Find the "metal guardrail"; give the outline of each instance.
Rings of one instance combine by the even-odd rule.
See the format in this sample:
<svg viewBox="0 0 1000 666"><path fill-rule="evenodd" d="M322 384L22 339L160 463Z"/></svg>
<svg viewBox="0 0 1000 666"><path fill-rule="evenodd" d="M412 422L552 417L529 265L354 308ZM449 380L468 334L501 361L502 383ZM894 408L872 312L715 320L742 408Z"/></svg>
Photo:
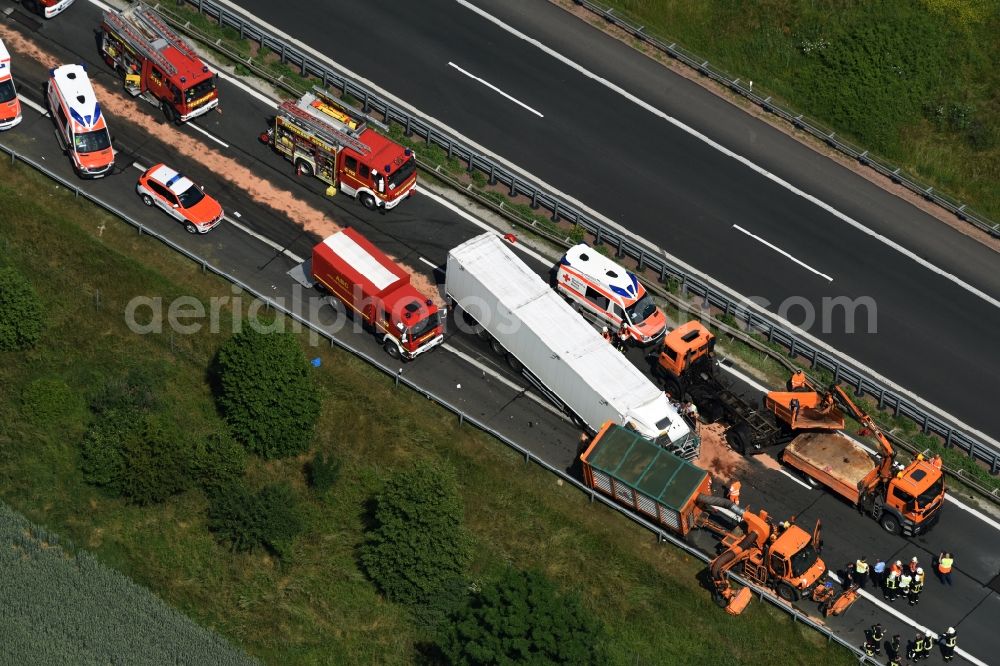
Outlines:
<svg viewBox="0 0 1000 666"><path fill-rule="evenodd" d="M295 66L301 74L319 79L325 87L331 87L360 101L364 113L376 112L382 115L387 123L398 123L408 135L415 135L443 149L449 157L465 161L469 172L478 171L486 175L491 185L503 184L513 198L524 196L534 209L540 207L549 212L554 221L564 219L593 235L595 244L606 244L614 248L618 257L628 257L636 261L639 271L650 270L657 274L661 282L676 281L684 294L698 296L709 306L740 321L748 333L759 332L767 341L787 348L790 357L803 357L812 368L828 370L836 381L852 386L859 395L868 394L876 399L879 409L888 408L896 415L914 420L924 434L932 433L941 437L946 448L957 448L973 459L985 463L993 474L1000 473L1000 451L910 401L863 372L787 330L778 323L741 303L733 300L725 293L647 249L631 238L609 227L539 186L386 99L261 26L211 0L182 0L198 9L200 13L237 32L241 38L254 41L278 55L281 63ZM182 30L225 52L235 60L248 64L245 59L224 47L219 41L198 34L191 26L179 25ZM668 46L687 62L695 62L694 57L681 51L674 43ZM631 26L637 37L646 38L640 27ZM707 75L722 76L713 70L705 69ZM802 124L801 115L791 120ZM969 214L965 205L956 208ZM619 21L617 17L609 15L608 20ZM762 101L777 109L768 99ZM708 68L708 63L701 62L699 66Z"/></svg>
<svg viewBox="0 0 1000 666"><path fill-rule="evenodd" d="M589 488L564 471L553 466L487 424L465 413L446 399L418 386L402 374L371 356L342 342L320 327L245 283L238 278L141 223L103 199L80 189L77 183L68 181L39 163L0 144L0 149L10 155L12 164L20 161L48 177L68 190L96 205L137 229L138 233L155 239L199 265L204 272L210 272L230 282L274 310L283 314L329 341L330 345L354 355L388 376L393 377L396 385L402 385L422 395L457 416L461 425L467 423L500 441L523 456L526 464L534 463L575 487L589 497L592 504L596 500L621 513L653 533L659 543L668 542L706 563L710 561L707 556L644 518ZM857 647L832 632L828 628L769 592L730 572L730 577L755 591L758 597L787 612L793 620L810 627L826 636L828 642L834 642L853 653L861 664L879 664L869 658Z"/></svg>
<svg viewBox="0 0 1000 666"><path fill-rule="evenodd" d="M853 159L952 213L958 218L971 224L995 238L1000 238L1000 225L973 210L967 205L921 182L898 167L864 149L838 137L836 132L822 125L817 121L773 101L772 96L755 93L750 85L744 85L739 78L733 79L726 73L712 65L709 61L685 49L675 42L669 42L645 32L645 27L615 13L615 9L587 0L572 0L577 4L646 43L751 101L765 110L779 117Z"/></svg>

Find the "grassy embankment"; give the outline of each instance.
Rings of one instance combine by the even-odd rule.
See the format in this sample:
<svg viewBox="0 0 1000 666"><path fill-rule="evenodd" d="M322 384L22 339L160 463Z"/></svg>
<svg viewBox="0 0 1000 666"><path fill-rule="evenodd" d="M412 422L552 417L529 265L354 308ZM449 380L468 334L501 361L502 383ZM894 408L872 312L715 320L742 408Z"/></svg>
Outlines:
<svg viewBox="0 0 1000 666"><path fill-rule="evenodd" d="M645 32L676 42L738 78L754 81L754 91L762 91L832 128L840 135L897 164L935 188L965 202L994 221L1000 220L1000 72L995 64L1000 61L1000 4L967 0L903 0L891 2L855 2L776 0L760 3L670 0L601 0L645 27Z"/></svg>
<svg viewBox="0 0 1000 666"><path fill-rule="evenodd" d="M755 603L742 618L731 618L715 607L696 577L702 566L669 547L657 546L647 533L611 510L589 505L581 495L509 452L504 446L466 427L418 395L394 388L392 382L346 354L322 348L308 350L325 361L316 374L326 398L313 450L328 452L343 461L341 480L330 495L317 496L305 486L302 458L272 462L250 461L248 476L253 486L276 480L292 482L305 511L307 528L283 562L262 554L233 554L213 541L205 526L206 497L196 489L154 506L137 508L85 484L78 467L78 446L89 419L88 396L106 380L136 365L152 371L162 380L161 408L194 438L221 428L205 370L230 327L224 321L222 334L134 335L124 325L124 305L135 296L231 296L229 285L201 273L187 261L57 189L39 175L6 165L0 167L0 263L14 266L32 280L49 316L40 347L24 355L0 355L0 494L7 503L150 588L175 607L240 644L252 654L275 663L405 663L413 660L415 644L427 638L401 607L385 602L357 568L357 548L365 532L368 501L390 471L419 458L446 459L458 468L468 527L476 540L472 577L486 580L507 564L542 570L563 588L580 591L586 604L608 627L609 652L619 664L665 663L733 664L763 659L778 664L847 664L850 657L781 613Z"/></svg>

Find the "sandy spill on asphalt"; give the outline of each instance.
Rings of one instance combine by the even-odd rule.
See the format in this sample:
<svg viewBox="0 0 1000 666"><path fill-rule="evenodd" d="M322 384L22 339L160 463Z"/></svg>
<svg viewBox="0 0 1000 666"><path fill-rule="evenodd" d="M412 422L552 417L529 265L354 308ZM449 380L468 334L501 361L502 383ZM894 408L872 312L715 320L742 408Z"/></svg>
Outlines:
<svg viewBox="0 0 1000 666"><path fill-rule="evenodd" d="M326 214L288 192L255 175L251 170L222 154L208 145L168 124L158 123L156 129L158 139L172 148L178 153L201 164L245 193L248 198L281 214L302 228L323 238L340 231L342 227L329 219ZM126 99L95 80L90 79L102 106L114 116L113 122L124 120L148 132L150 118L141 112L133 100ZM30 57L50 68L60 66L54 57L29 38L0 25L0 35L5 43L17 53ZM396 262L411 274L411 281L417 289L440 304L437 286L422 273L405 264Z"/></svg>
<svg viewBox="0 0 1000 666"><path fill-rule="evenodd" d="M727 481L737 478L738 474L746 465L744 457L734 451L728 446L725 436L725 427L721 424L701 424L699 431L701 438L701 447L699 456L695 462L701 468L708 471L713 475Z"/></svg>

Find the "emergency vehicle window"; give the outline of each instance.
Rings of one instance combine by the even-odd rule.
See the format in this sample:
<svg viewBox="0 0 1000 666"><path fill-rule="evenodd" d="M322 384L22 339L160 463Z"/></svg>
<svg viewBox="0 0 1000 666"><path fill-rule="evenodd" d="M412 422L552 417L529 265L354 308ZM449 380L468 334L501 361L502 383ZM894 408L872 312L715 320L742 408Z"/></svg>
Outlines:
<svg viewBox="0 0 1000 666"><path fill-rule="evenodd" d="M66 127L68 124L68 120L66 116L62 106L60 104L57 108L57 113L59 121L61 126Z"/></svg>
<svg viewBox="0 0 1000 666"><path fill-rule="evenodd" d="M602 309L606 309L610 300L591 287L587 287L585 294L585 297L596 305Z"/></svg>
<svg viewBox="0 0 1000 666"><path fill-rule="evenodd" d="M345 156L345 169L352 172L357 172L358 163L355 157L349 156Z"/></svg>
<svg viewBox="0 0 1000 666"><path fill-rule="evenodd" d="M168 87L174 102L179 104L181 101L181 91L173 84L169 82Z"/></svg>
<svg viewBox="0 0 1000 666"><path fill-rule="evenodd" d="M616 304L612 304L612 314L620 319L624 319L624 310L620 306Z"/></svg>
<svg viewBox="0 0 1000 666"><path fill-rule="evenodd" d="M0 102L7 102L16 98L16 92L14 86L13 79L7 79L0 82Z"/></svg>
<svg viewBox="0 0 1000 666"><path fill-rule="evenodd" d="M361 162L359 170L357 174L359 178L366 180L370 180L371 174L371 168L367 165Z"/></svg>
<svg viewBox="0 0 1000 666"><path fill-rule="evenodd" d="M173 196L171 192L165 187L153 181L148 181L148 186L157 194L170 202L173 202Z"/></svg>

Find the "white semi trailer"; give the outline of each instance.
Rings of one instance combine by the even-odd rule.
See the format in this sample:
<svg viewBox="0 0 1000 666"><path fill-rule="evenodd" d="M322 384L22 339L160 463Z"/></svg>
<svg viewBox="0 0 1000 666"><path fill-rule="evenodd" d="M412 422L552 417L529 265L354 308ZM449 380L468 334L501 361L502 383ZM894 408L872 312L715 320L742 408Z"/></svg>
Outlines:
<svg viewBox="0 0 1000 666"><path fill-rule="evenodd" d="M690 460L698 456L700 439L657 387L621 353L610 344L535 273L497 235L488 233L471 239L450 251L447 259L445 292L450 302L487 334L495 351L506 354L511 367L522 373L541 393L571 416L580 425L595 433L608 421L627 427L681 456Z"/></svg>

